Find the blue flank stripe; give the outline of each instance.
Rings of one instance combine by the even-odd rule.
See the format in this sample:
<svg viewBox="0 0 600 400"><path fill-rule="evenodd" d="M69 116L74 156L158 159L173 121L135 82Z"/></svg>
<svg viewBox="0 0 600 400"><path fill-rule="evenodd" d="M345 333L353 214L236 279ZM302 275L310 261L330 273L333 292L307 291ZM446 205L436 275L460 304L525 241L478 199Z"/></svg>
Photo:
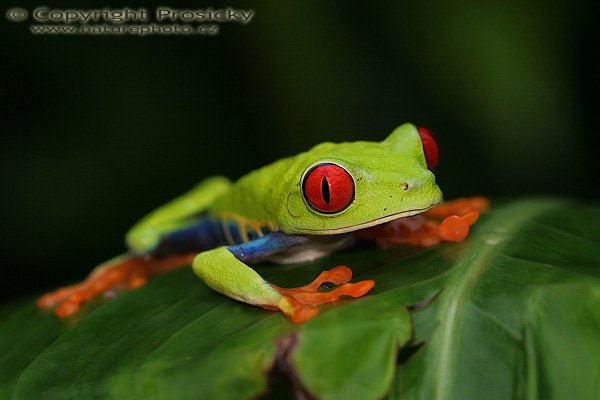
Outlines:
<svg viewBox="0 0 600 400"><path fill-rule="evenodd" d="M222 232L219 232L215 227L212 220L206 219L201 219L196 223L182 228L172 232L162 237L157 247L152 253L156 255L161 255L180 254L205 251L225 244L224 237L221 236Z"/></svg>
<svg viewBox="0 0 600 400"><path fill-rule="evenodd" d="M247 233L249 239L248 243L243 243L239 225L234 221L227 221L227 225L223 224L221 220L210 218L201 218L194 222L162 237L157 247L152 251L152 255L163 256L174 254L197 253L225 245L240 261L249 260L276 253L289 247L306 242L307 238L301 236L287 235L281 232L271 232L265 227L260 230L265 235L261 237L250 228ZM224 229L228 229L229 235L233 242L229 241Z"/></svg>
<svg viewBox="0 0 600 400"><path fill-rule="evenodd" d="M229 246L226 248L233 253L236 258L243 262L254 260L261 257L267 256L297 245L307 242L309 239L303 236L290 235L280 232L272 232L272 233L246 243Z"/></svg>

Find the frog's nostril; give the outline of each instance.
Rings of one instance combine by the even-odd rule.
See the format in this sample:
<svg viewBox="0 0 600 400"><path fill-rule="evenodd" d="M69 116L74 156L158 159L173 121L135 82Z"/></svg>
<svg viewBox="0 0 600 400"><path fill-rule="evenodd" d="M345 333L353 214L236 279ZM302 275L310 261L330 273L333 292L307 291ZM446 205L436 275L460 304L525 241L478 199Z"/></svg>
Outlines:
<svg viewBox="0 0 600 400"><path fill-rule="evenodd" d="M400 184L400 188L404 191L409 191L407 190L413 191L418 190L423 186L424 182L423 180L416 178L410 178Z"/></svg>

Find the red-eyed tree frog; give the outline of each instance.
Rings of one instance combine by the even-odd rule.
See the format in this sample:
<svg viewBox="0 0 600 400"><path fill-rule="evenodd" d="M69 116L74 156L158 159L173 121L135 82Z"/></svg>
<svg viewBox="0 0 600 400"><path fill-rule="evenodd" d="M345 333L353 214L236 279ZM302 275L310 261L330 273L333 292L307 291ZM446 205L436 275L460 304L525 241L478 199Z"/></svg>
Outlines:
<svg viewBox="0 0 600 400"><path fill-rule="evenodd" d="M338 300L340 296L362 297L376 284L372 279L350 284L352 272L346 265L322 272L311 284L293 289L286 289L270 284L246 264L266 259L282 262L293 262L317 258L348 245L357 237L375 240L381 244L405 243L429 246L444 240L459 241L466 237L470 226L487 206L487 200L480 198L464 199L440 205L443 196L431 171L438 161L438 146L432 134L426 129L404 123L381 142L322 143L297 156L285 158L250 173L233 183L223 177L208 178L188 192L146 216L126 234L128 252L99 266L81 283L39 297L38 306L45 309L53 308L58 316L65 317L75 313L86 300L118 287L136 288L144 284L150 276L192 263L194 271L209 287L233 299L272 310L280 310L296 324L318 315L317 305ZM323 282L330 282L339 287L325 293L318 290Z"/></svg>

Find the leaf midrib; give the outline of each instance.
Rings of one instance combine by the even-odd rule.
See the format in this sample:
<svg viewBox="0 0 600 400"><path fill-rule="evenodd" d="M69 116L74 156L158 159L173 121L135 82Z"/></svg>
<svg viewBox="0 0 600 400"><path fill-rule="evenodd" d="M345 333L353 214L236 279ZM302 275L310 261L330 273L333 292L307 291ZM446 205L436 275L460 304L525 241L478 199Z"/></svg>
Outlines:
<svg viewBox="0 0 600 400"><path fill-rule="evenodd" d="M454 273L450 276L446 286L439 299L441 305L438 313L439 327L435 335L434 341L441 335L440 351L433 353L433 361L430 365L435 369L434 376L433 399L440 400L447 399L452 390L453 374L455 370L452 366L457 355L455 343L460 334L461 313L461 306L469 296L476 284L477 279L486 269L491 264L487 261L505 248L517 231L521 229L523 223L531 219L562 205L565 201L548 199L543 203L539 200L527 200L511 204L499 210L477 228L480 232L468 248L458 259L454 268Z"/></svg>

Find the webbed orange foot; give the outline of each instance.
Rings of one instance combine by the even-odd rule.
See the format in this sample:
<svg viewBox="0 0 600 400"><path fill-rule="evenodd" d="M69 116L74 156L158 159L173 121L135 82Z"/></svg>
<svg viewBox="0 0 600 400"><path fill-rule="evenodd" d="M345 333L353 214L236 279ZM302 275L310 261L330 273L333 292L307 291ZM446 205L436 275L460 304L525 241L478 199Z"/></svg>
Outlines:
<svg viewBox="0 0 600 400"><path fill-rule="evenodd" d="M383 247L391 245L408 244L430 247L443 241L451 241L456 242L464 240L468 235L470 226L476 222L480 212L486 211L489 207L489 199L482 197L473 197L471 198L463 198L447 202L431 209L420 215L398 219L387 223L362 230L357 232L358 236L364 239L376 241L378 245Z"/></svg>
<svg viewBox="0 0 600 400"><path fill-rule="evenodd" d="M449 216L443 219L438 228L438 234L440 239L446 241L452 241L456 242L464 240L467 236L469 231L469 227L476 222L479 216L479 211L471 211L462 216L454 215Z"/></svg>
<svg viewBox="0 0 600 400"><path fill-rule="evenodd" d="M368 293L375 285L374 280L365 280L355 283L349 283L352 277L352 272L347 266L337 266L330 270L321 272L317 278L307 285L301 287L288 289L272 285L283 297L285 306L281 308L284 313L289 316L294 323L301 323L316 316L319 312L316 306L327 303L337 301L342 296L349 296L355 298L361 297ZM324 283L332 283L338 287L329 291L319 291L318 289Z"/></svg>
<svg viewBox="0 0 600 400"><path fill-rule="evenodd" d="M462 198L444 203L422 214L425 218L436 219L442 219L434 234L439 240L456 242L464 240L468 235L469 227L477 221L480 213L488 210L490 205L489 199L482 197L472 197L468 198Z"/></svg>
<svg viewBox="0 0 600 400"><path fill-rule="evenodd" d="M95 269L86 280L78 284L62 288L39 297L37 301L37 306L42 309L54 309L55 314L62 319L77 312L83 303L111 290L122 289L133 289L144 285L150 276L189 264L192 259L191 254L160 259L147 258L135 256L121 256L102 265Z"/></svg>

